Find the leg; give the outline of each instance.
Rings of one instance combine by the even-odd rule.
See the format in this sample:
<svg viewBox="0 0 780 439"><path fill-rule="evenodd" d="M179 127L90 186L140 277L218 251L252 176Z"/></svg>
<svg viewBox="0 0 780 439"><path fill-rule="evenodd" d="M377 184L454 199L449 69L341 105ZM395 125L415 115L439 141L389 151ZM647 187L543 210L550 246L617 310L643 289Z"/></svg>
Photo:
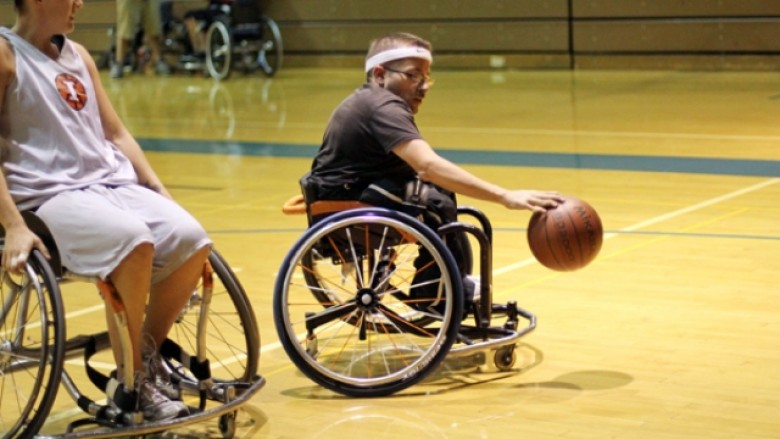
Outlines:
<svg viewBox="0 0 780 439"><path fill-rule="evenodd" d="M161 7L158 0L148 0L144 6L143 15L143 27L145 31L145 41L151 51L151 59L155 68L155 73L166 75L170 73L170 67L166 64L162 58L161 47L161 33L162 29L161 14Z"/></svg>
<svg viewBox="0 0 780 439"><path fill-rule="evenodd" d="M133 30L132 15L132 0L117 0L117 18L115 38L115 57L111 72L112 78L121 78L123 75L123 69L126 55L129 48Z"/></svg>
<svg viewBox="0 0 780 439"><path fill-rule="evenodd" d="M193 16L186 17L184 21L186 26L190 42L194 53L201 53L205 52L205 35L199 21Z"/></svg>
<svg viewBox="0 0 780 439"><path fill-rule="evenodd" d="M151 278L151 268L154 249L150 243L144 243L134 248L122 261L116 268L109 277L121 298L126 310L128 327L133 351L133 362L131 366L133 371L143 371L144 367L141 354L142 350L141 330L146 302ZM122 355L117 328L111 310L107 307L106 311L110 338L115 359L120 377L123 373Z"/></svg>
<svg viewBox="0 0 780 439"><path fill-rule="evenodd" d="M191 296L195 288L209 252L210 247L203 247L196 252L182 265L166 278L152 286L143 332L150 335L154 341L155 345L159 347L166 338L169 331L180 312Z"/></svg>
<svg viewBox="0 0 780 439"><path fill-rule="evenodd" d="M206 247L209 242L201 228L192 227L196 222L171 200L140 186L122 186L115 188L93 186L82 190L62 193L51 199L39 208L38 214L49 227L60 248L64 265L77 274L100 277L112 281L125 307L133 364L119 367L132 367L135 374L135 388L139 393L139 404L148 420L168 419L187 413L187 406L164 396L148 377L144 363L142 331L146 300L154 278L153 267L160 267L163 271L162 279L175 272L195 249ZM115 355L121 357L117 329L110 318L109 324ZM178 231L181 227L186 236Z"/></svg>

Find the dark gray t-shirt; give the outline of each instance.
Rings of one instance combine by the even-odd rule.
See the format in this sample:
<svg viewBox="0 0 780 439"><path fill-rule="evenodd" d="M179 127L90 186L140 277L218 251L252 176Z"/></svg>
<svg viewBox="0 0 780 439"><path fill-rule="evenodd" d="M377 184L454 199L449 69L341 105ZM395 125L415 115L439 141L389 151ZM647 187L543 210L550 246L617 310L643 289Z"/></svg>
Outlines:
<svg viewBox="0 0 780 439"><path fill-rule="evenodd" d="M394 147L404 142L422 138L415 124L413 113L405 101L393 93L373 84L365 84L362 88L358 89L338 106L332 115L324 135L322 144L313 162L311 174L313 179L318 185L345 188L345 197L349 198L361 192L371 182L388 178L399 181L407 181L414 178L415 173L412 168L391 151Z"/></svg>

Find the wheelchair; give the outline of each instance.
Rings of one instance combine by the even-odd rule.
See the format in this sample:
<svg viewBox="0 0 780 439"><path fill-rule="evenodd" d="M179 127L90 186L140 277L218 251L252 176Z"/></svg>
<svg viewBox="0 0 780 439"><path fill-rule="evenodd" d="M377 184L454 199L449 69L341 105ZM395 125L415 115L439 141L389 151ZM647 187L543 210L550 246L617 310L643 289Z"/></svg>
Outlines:
<svg viewBox="0 0 780 439"><path fill-rule="evenodd" d="M213 78L221 80L229 77L233 69L238 68L247 73L260 69L268 78L274 76L281 66L283 54L282 36L277 23L269 17L263 15L256 0L210 0L205 17L198 26L205 34L206 45L205 62L205 72ZM166 35L162 47L169 48L179 45L189 45L187 32L183 23L172 18L172 13L163 10L163 16L166 23L163 27ZM204 68L198 60L186 60L182 57L179 62L179 67L188 70L196 70ZM163 3L163 8L171 8ZM182 44L183 39L188 42Z"/></svg>
<svg viewBox="0 0 780 439"><path fill-rule="evenodd" d="M165 343L160 348L164 367L181 393L182 399L190 408L190 415L183 418L143 423L143 416L135 407L135 392L129 391L113 377L106 376L90 365L90 357L102 350L110 350L107 331L72 337L66 336L66 318L61 289L96 283L119 324L122 342L125 347L130 340L123 322L124 309L110 283L76 276L60 265L55 243L42 220L27 211L23 215L31 229L43 240L51 256L49 261L38 250L33 250L22 272L17 274L0 269L0 426L4 438L31 437L39 432L46 421L61 384L86 416L68 424L66 433L48 437L121 437L147 434L171 429L216 417L222 437L231 438L235 434L237 410L265 385L265 379L257 374L260 346L259 329L248 298L239 281L219 253L212 251L204 267L201 279L188 304L181 312ZM87 376L105 395L112 394L117 404L98 402L78 388L73 376L64 365L64 359L80 354L84 356ZM131 349L123 349L125 365L132 362ZM132 383L133 376L128 367L124 383ZM0 251L5 239L0 238Z"/></svg>
<svg viewBox="0 0 780 439"><path fill-rule="evenodd" d="M168 0L160 2L162 23L161 48L164 55L173 55L176 59L172 66L177 70L191 72L202 72L217 80L227 79L235 68L247 73L260 70L268 77L273 77L281 67L283 58L283 46L281 32L276 22L270 17L263 15L256 0L209 0L207 17L197 26L205 33L206 47L205 57L201 59L189 55L193 50L189 35L183 20L174 16L172 1ZM131 69L138 68L151 57L149 51L144 45L143 29L138 28L132 40L124 65ZM113 61L117 43L114 26L107 31L111 46L100 58L98 65L108 67Z"/></svg>
<svg viewBox="0 0 780 439"><path fill-rule="evenodd" d="M273 306L276 331L287 354L300 371L317 384L335 392L352 397L387 396L406 389L427 377L448 357L476 359L480 367L511 371L516 361L519 339L536 328L536 316L511 301L505 304L493 303L491 292L492 227L487 217L476 208L458 207L458 222L446 224L435 230L410 214L367 205L354 201L315 201L310 183L302 179L302 194L288 200L282 210L288 214L305 214L310 226L293 246L281 265L274 290ZM478 244L480 263L478 294L467 301L464 296L462 270L469 274L473 271L473 250L468 235ZM465 244L460 267L446 244L447 239L459 239ZM421 287L434 294L419 294Z"/></svg>

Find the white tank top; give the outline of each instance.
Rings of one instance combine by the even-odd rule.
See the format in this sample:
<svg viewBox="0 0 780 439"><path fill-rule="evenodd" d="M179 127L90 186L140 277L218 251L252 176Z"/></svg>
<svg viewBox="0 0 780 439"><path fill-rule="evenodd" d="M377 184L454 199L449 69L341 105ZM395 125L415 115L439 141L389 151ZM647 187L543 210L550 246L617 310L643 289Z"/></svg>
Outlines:
<svg viewBox="0 0 780 439"><path fill-rule="evenodd" d="M0 115L0 136L8 141L2 146L2 167L12 197L20 210L35 208L51 197L63 191L78 189L95 184L122 185L138 182L131 163L114 144L106 140L101 123L94 87L86 65L71 42L65 38L60 55L55 61L7 28L0 28L0 36L9 41L15 53L16 75L6 91Z"/></svg>

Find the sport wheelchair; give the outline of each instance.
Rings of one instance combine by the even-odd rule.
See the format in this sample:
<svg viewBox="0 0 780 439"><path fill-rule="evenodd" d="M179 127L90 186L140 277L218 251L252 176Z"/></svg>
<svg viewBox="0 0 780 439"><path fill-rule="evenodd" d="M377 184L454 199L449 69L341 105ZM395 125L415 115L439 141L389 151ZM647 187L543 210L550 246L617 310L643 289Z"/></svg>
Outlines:
<svg viewBox="0 0 780 439"><path fill-rule="evenodd" d="M286 214L305 213L310 227L294 245L282 263L274 289L274 320L280 341L289 357L307 377L324 387L347 396L364 397L386 396L406 389L427 377L449 356L476 358L480 366L493 367L500 371L511 371L516 361L518 339L536 328L536 317L513 302L494 304L491 293L492 226L486 216L477 209L464 207L458 208L459 220L434 230L414 217L399 211L369 206L355 201L313 201L310 184L303 178L302 195L291 198L282 209ZM480 268L478 293L465 304L462 274L452 253L445 243L446 239L465 239L466 246L461 265L467 274L473 270L473 255L468 234L475 239L479 246ZM434 295L416 295L415 289L433 286ZM504 323L493 324L499 316Z"/></svg>
<svg viewBox="0 0 780 439"><path fill-rule="evenodd" d="M208 7L202 11L197 28L205 32L205 70L213 79L227 79L234 68L241 68L245 73L259 69L268 77L274 76L281 66L283 54L282 36L277 23L269 17L263 14L257 0L210 0ZM189 45L187 30L181 21L173 18L170 2L163 4L164 30L165 37L162 46L169 50L178 47L178 52ZM177 66L186 70L198 70L204 68L199 60L188 59L181 57Z"/></svg>
<svg viewBox="0 0 780 439"><path fill-rule="evenodd" d="M192 55L193 49L185 22L174 15L173 1L165 0L160 3L162 24L161 49L166 58L173 56L177 58L173 65L174 69L190 72L202 72L218 80L227 79L236 67L247 73L260 69L267 77L273 77L281 67L283 58L283 47L281 31L273 19L263 14L256 0L211 0L198 22L198 27L205 37L206 50L204 58L199 58ZM139 28L135 33L130 45L124 67L132 70L138 68L150 58L149 48L144 45L144 30ZM100 56L98 64L102 67L108 67L113 63L117 44L115 26L107 29L111 47Z"/></svg>
<svg viewBox="0 0 780 439"><path fill-rule="evenodd" d="M42 221L32 213L24 212L29 227L44 241L52 258L48 261L37 249L32 252L22 272L16 275L0 268L0 426L4 438L31 437L39 432L46 421L61 384L87 417L68 424L67 432L49 437L115 437L141 435L171 429L218 416L219 430L226 439L235 434L237 410L264 385L265 379L257 374L260 342L259 331L251 305L241 285L225 261L216 251L212 251L204 268L201 281L178 318L161 349L163 364L190 409L190 415L184 418L145 423L135 407L135 392L126 390L114 377L105 376L90 365L90 356L109 346L107 332L100 332L68 338L66 334L66 319L61 288L79 287L95 280L77 277L61 266L55 244ZM78 388L73 376L64 365L65 358L83 353L87 376L102 391L115 397L116 405L95 401ZM123 346L130 340L123 321L123 305L109 283L97 280L98 288L119 324ZM123 349L125 365L132 362L130 349ZM127 370L124 383L133 383L132 372ZM4 241L0 236L0 252Z"/></svg>

